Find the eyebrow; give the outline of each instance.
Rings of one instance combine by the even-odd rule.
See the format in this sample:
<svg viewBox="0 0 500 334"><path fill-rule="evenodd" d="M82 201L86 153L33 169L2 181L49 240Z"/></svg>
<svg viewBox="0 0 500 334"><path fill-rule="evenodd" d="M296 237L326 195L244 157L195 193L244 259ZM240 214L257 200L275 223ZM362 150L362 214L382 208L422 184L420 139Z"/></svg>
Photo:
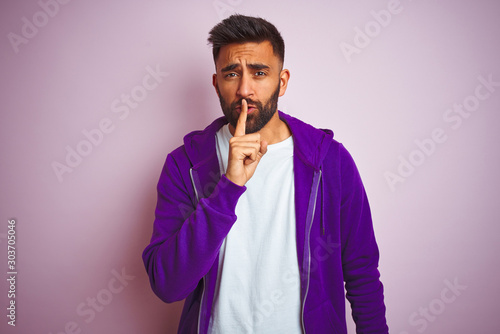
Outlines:
<svg viewBox="0 0 500 334"><path fill-rule="evenodd" d="M253 63L247 65L248 68L256 70L269 69L270 67L270 66L260 63ZM228 72L233 70L241 66L241 64L237 63L233 63L221 69L221 72Z"/></svg>

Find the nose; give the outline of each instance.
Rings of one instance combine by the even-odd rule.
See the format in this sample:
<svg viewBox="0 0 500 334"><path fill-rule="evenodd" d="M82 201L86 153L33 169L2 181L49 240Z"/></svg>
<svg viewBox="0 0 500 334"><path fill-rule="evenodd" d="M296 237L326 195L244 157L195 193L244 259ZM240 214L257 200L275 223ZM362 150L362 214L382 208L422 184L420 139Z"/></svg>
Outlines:
<svg viewBox="0 0 500 334"><path fill-rule="evenodd" d="M239 82L238 90L237 91L237 95L242 98L244 98L249 97L253 95L253 83L249 74L243 73Z"/></svg>

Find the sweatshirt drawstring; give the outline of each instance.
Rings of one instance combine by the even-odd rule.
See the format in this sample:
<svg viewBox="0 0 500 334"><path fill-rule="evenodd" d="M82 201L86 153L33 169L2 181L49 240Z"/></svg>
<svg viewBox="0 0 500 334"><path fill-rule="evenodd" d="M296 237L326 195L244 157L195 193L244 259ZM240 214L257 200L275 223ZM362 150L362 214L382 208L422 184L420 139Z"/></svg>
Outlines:
<svg viewBox="0 0 500 334"><path fill-rule="evenodd" d="M321 235L325 235L324 216L324 200L325 202L324 193L324 185L323 178L322 176L320 182L321 192L321 204L320 221Z"/></svg>

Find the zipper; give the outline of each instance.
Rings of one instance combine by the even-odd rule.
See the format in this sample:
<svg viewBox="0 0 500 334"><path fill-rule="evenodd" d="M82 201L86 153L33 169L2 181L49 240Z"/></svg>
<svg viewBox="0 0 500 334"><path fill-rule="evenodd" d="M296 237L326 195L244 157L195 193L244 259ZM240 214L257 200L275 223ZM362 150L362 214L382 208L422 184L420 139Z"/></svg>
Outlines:
<svg viewBox="0 0 500 334"><path fill-rule="evenodd" d="M205 277L202 278L203 284L203 288L201 297L200 302L200 307L198 317L198 321L197 332L198 334L200 333L201 321L202 311L204 303L205 292L206 288L206 281ZM191 182L195 193L197 204L199 201L199 193L198 193L193 174L193 168L190 168L190 174Z"/></svg>
<svg viewBox="0 0 500 334"><path fill-rule="evenodd" d="M196 201L199 202L199 196L196 185L195 184L193 173L193 168L190 168L190 177L192 185L193 188L195 193Z"/></svg>
<svg viewBox="0 0 500 334"><path fill-rule="evenodd" d="M201 298L200 303L200 308L198 318L198 324L197 333L199 334L200 332L201 322L202 308L203 310L205 292L206 288L206 281L205 277L202 278L203 282L203 289Z"/></svg>
<svg viewBox="0 0 500 334"><path fill-rule="evenodd" d="M322 175L322 171L320 168L319 175L315 173L315 178L311 190L311 196L313 196L313 206L309 224L309 228L307 236L308 261L306 291L304 296L301 313L301 318L302 328L303 334L306 334L304 319L305 304L308 295L310 280L311 253L310 250L310 235L314 219L315 212L319 186L318 186Z"/></svg>

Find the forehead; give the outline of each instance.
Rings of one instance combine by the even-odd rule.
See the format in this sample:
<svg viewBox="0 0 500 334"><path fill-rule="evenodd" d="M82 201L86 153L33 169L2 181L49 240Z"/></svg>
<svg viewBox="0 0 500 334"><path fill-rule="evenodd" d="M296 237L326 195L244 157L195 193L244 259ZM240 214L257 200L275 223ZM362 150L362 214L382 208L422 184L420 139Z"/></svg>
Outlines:
<svg viewBox="0 0 500 334"><path fill-rule="evenodd" d="M229 44L225 46L221 47L216 65L218 69L233 63L263 63L273 67L278 65L279 61L278 57L274 54L272 46L269 41L264 41L259 43L255 42L237 43Z"/></svg>

